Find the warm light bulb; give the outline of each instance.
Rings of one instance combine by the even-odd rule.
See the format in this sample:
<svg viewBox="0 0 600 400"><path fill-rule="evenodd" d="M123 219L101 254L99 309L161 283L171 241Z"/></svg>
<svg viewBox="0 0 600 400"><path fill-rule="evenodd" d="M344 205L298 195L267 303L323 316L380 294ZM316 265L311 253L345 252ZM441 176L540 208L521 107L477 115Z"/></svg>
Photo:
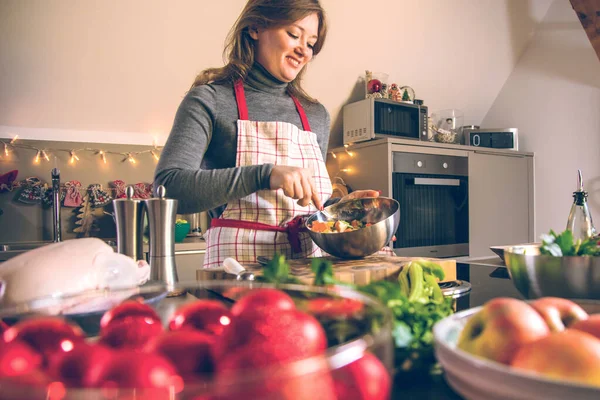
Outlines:
<svg viewBox="0 0 600 400"><path fill-rule="evenodd" d="M344 148L346 153L351 157L355 156L354 155L354 153L349 151L348 149L349 145L348 144L344 144Z"/></svg>
<svg viewBox="0 0 600 400"><path fill-rule="evenodd" d="M14 144L17 140L19 135L15 135L11 141L10 144Z"/></svg>
<svg viewBox="0 0 600 400"><path fill-rule="evenodd" d="M155 152L151 150L150 152L152 156L153 156L156 161L160 160L159 159L159 157L156 152Z"/></svg>
<svg viewBox="0 0 600 400"><path fill-rule="evenodd" d="M102 149L101 151L100 149L99 154L101 157L105 165L107 163L106 158L105 152Z"/></svg>
<svg viewBox="0 0 600 400"><path fill-rule="evenodd" d="M71 157L69 163L74 165L75 161L79 161L79 157L75 154L75 151L70 151L70 155Z"/></svg>
<svg viewBox="0 0 600 400"><path fill-rule="evenodd" d="M135 159L131 153L128 153L128 161L133 164L136 164L136 160Z"/></svg>
<svg viewBox="0 0 600 400"><path fill-rule="evenodd" d="M50 161L49 157L45 150L42 150L41 153L42 157L48 162Z"/></svg>
<svg viewBox="0 0 600 400"><path fill-rule="evenodd" d="M333 152L331 152L332 157L335 159L337 158L336 154Z"/></svg>
<svg viewBox="0 0 600 400"><path fill-rule="evenodd" d="M35 157L33 161L34 163L35 164L39 164L40 160L41 151L39 150L38 149Z"/></svg>
<svg viewBox="0 0 600 400"><path fill-rule="evenodd" d="M5 156L7 156L8 158L9 154L8 146L5 142L4 144L4 148Z"/></svg>

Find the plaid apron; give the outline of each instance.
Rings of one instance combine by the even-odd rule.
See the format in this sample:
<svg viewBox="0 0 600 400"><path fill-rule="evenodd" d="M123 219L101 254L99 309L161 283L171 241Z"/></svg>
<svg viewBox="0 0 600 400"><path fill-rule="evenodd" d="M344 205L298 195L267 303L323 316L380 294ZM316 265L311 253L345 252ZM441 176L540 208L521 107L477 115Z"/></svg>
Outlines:
<svg viewBox="0 0 600 400"><path fill-rule="evenodd" d="M260 190L236 201L229 202L221 216L213 220L205 235L207 246L204 262L204 268L220 267L225 258L232 257L242 263L255 263L258 256L272 257L276 252L290 258L320 257L324 254L312 241L304 226L304 217L317 211L313 204L303 207L298 205L296 200L285 196L282 189L276 190ZM292 96L302 122L303 130L290 123L282 122L264 122L250 121L242 81L236 81L234 87L239 116L237 123L237 146L236 167L269 163L273 164L306 168L313 171L313 180L317 191L323 202L332 195L332 187L316 136L310 129L309 123L303 108L298 100Z"/></svg>

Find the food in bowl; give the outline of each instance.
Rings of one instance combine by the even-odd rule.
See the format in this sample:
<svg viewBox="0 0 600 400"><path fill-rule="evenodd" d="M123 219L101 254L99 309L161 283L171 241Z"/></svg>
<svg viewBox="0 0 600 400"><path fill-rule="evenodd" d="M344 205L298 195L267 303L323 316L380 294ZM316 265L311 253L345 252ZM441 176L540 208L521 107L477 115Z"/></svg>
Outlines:
<svg viewBox="0 0 600 400"><path fill-rule="evenodd" d="M344 220L314 221L312 223L309 227L312 231L322 233L339 233L346 232L355 231L364 227L371 226L371 223L364 223L358 220L354 219L349 222Z"/></svg>
<svg viewBox="0 0 600 400"><path fill-rule="evenodd" d="M595 367L582 371L575 365L586 359L591 360L589 356L567 344L557 349L547 338L571 336L568 332L575 330L582 330L579 325L600 313L600 302L592 300L578 300L574 302L585 310L590 316L585 320L568 325L567 329L559 332L551 332L537 340L521 346L516 354L526 347L531 350L543 343L544 350L536 349L534 359L538 367L551 368L562 376L551 375L550 371L544 372L521 368L512 365L514 358L507 365L466 351L458 347L458 342L470 320L482 310L484 306L464 310L445 318L434 326L435 349L436 355L444 371L445 379L456 392L467 399L479 399L483 398L492 400L519 399L534 399L557 400L571 399L586 400L596 400L600 391L600 386L568 379L562 374L568 374L572 371L565 371L565 364L571 364L568 368L581 377L589 376L594 373ZM483 339L484 329L488 340L495 335L503 344L508 328L502 328L488 320L479 336ZM566 361L573 360L572 355L576 355L577 363L572 364ZM496 342L492 339L492 346Z"/></svg>
<svg viewBox="0 0 600 400"><path fill-rule="evenodd" d="M388 372L390 347L391 317L385 308L368 297L349 289L331 290L312 288L275 286L232 282L211 282L184 285L189 294L227 293L231 288L246 289L237 300L235 312L228 301L218 296L193 299L157 320L155 309L130 299L106 312L98 340L87 340L61 316L33 317L9 327L4 337L11 343L0 345L0 381L3 399L22 399L26 389L28 399L55 398L47 394L53 389L84 398L101 398L109 389L114 398L137 398L170 399L175 392L179 398L244 398L279 399L292 392L297 399L311 399L315 392L324 399L339 399L350 393L362 393L365 398L384 399L389 397L392 382ZM311 301L325 301L349 300L363 305L350 314L338 315L334 324L323 322L320 314L311 312ZM17 349L28 362L10 371L4 369L6 357L15 356ZM39 321L55 321L51 341L46 340L47 335L33 329ZM39 383L32 387L30 376L39 376ZM4 317L8 310L0 310L0 317ZM201 292L210 287L210 292Z"/></svg>
<svg viewBox="0 0 600 400"><path fill-rule="evenodd" d="M519 292L528 299L551 296L573 299L600 299L600 247L595 239L575 240L571 232L567 230L559 234L552 232L548 235L542 235L542 244L535 244L507 246L504 251L505 262L512 281Z"/></svg>
<svg viewBox="0 0 600 400"><path fill-rule="evenodd" d="M576 303L567 299L544 297L531 302L510 298L496 298L489 301L476 313L470 317L460 335L457 344L458 349L489 360L508 365L514 368L537 373L552 378L572 381L600 387L600 324L596 335L590 333L589 324L581 323L591 317Z"/></svg>
<svg viewBox="0 0 600 400"><path fill-rule="evenodd" d="M328 233L318 232L309 228L308 233L315 244L327 253L336 257L349 259L369 256L379 251L390 242L398 227L400 219L400 204L394 199L382 197L364 198L347 200L331 205L309 217L306 222L306 226L311 227L317 221L326 223L330 221L360 221L364 226L359 229L346 230L339 232L334 230Z"/></svg>

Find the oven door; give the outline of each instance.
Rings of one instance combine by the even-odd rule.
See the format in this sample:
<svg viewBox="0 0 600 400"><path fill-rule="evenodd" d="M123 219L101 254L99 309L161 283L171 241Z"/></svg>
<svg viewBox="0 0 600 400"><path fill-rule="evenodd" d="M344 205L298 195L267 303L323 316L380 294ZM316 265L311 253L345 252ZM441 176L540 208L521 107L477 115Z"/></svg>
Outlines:
<svg viewBox="0 0 600 400"><path fill-rule="evenodd" d="M401 217L394 244L394 251L400 256L450 257L467 256L469 252L468 187L468 176L457 175L410 173L395 173L393 175L393 197L400 202Z"/></svg>

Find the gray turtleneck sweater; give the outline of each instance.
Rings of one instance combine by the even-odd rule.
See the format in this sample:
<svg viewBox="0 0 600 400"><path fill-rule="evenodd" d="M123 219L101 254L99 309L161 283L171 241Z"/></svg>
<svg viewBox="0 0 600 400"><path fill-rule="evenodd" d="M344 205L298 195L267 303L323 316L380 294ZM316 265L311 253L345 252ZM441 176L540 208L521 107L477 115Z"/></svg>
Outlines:
<svg viewBox="0 0 600 400"><path fill-rule="evenodd" d="M155 185L164 185L169 198L179 199L178 213L190 213L209 210L212 218L220 216L227 202L239 199L262 189L268 189L273 164L269 164L235 167L237 144L237 126L238 114L233 85L229 84L208 84L195 87L187 93L177 111L172 129L161 155L155 174ZM291 123L302 129L302 123L293 101L286 92L287 84L276 79L259 64L255 64L244 83L249 119L255 121L282 121ZM305 110L312 130L317 136L319 145L325 158L329 138L330 116L322 105L300 100Z"/></svg>

